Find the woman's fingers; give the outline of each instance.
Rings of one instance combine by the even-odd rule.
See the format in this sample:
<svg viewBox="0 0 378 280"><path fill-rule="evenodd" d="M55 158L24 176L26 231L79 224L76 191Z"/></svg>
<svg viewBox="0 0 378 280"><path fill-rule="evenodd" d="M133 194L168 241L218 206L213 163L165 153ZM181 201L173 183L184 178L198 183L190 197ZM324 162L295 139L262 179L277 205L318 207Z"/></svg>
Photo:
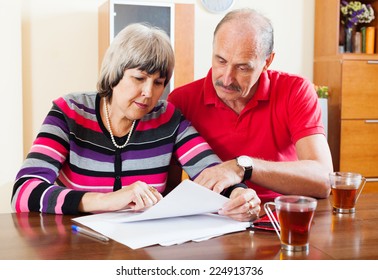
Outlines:
<svg viewBox="0 0 378 280"><path fill-rule="evenodd" d="M135 204L133 208L135 210L142 210L142 209L150 207L154 205L159 201L161 200L162 196L156 189L142 182L138 182L138 184L136 185L134 190L135 194L135 200L134 202Z"/></svg>
<svg viewBox="0 0 378 280"><path fill-rule="evenodd" d="M227 216L236 220L243 221L250 221L256 219L259 215L260 210L261 210L260 206L261 202L254 190L250 189L241 189L239 190L235 189L232 193L230 197L231 199L224 206L219 212L219 214Z"/></svg>

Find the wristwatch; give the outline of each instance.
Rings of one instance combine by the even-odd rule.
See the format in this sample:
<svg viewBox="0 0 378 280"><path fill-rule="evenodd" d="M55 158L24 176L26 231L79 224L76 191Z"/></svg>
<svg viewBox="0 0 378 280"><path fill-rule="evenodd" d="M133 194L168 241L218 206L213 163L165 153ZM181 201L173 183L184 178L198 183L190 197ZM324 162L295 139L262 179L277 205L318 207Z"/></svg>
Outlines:
<svg viewBox="0 0 378 280"><path fill-rule="evenodd" d="M236 158L237 165L241 167L244 171L244 176L242 182L243 182L250 179L252 177L252 173L254 166L254 164L252 158L248 156L243 155Z"/></svg>

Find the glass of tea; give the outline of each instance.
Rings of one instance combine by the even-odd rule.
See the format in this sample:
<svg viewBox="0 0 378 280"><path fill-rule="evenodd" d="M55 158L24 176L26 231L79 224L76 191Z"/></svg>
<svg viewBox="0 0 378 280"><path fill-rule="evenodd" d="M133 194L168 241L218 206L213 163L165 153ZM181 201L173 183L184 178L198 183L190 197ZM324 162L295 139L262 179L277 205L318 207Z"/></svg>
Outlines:
<svg viewBox="0 0 378 280"><path fill-rule="evenodd" d="M349 172L334 172L330 174L330 180L332 196L332 205L334 213L355 213L355 206L359 196L360 195L365 184L366 180L361 174Z"/></svg>
<svg viewBox="0 0 378 280"><path fill-rule="evenodd" d="M274 202L268 202L264 204L265 211L272 223L280 239L282 249L290 251L309 251L309 236L312 223L317 204L317 200L311 197L291 195L284 195L275 198ZM278 222L276 219L270 207L274 206L277 212Z"/></svg>

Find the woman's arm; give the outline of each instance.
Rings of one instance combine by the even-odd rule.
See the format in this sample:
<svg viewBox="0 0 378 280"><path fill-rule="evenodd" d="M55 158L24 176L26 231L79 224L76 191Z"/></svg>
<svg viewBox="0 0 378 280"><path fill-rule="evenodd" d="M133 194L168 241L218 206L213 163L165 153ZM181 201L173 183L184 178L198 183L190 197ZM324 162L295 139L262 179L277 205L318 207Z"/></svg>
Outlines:
<svg viewBox="0 0 378 280"><path fill-rule="evenodd" d="M32 211L50 213L65 214L74 214L78 212L78 206L85 192L71 190L55 184L59 172L66 160L69 152L69 131L67 123L63 113L54 102L54 104L44 121L27 157L17 175L12 194L12 208L17 212L28 212Z"/></svg>

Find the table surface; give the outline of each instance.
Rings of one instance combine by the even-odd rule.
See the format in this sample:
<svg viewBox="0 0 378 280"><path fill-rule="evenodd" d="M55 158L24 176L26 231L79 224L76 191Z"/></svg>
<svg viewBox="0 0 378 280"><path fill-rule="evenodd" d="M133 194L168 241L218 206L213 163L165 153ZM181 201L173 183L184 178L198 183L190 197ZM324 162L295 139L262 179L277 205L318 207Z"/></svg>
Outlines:
<svg viewBox="0 0 378 280"><path fill-rule="evenodd" d="M7 260L23 260L38 259L65 260L76 259L115 260L129 259L140 260L149 259L168 260L172 259L179 260L189 259L194 260L234 260L253 259L257 260L292 259L340 259L378 259L378 193L361 194L356 207L356 214L333 214L330 202L331 198L319 200L310 235L310 248L308 252L291 253L280 248L280 242L275 232L256 230L252 232L248 229L242 232L229 234L200 242L189 242L179 245L164 247L157 245L135 250L115 241L103 242L81 234L74 234L71 230L73 216L65 215L54 215L34 213L6 214L0 214L0 259Z"/></svg>

